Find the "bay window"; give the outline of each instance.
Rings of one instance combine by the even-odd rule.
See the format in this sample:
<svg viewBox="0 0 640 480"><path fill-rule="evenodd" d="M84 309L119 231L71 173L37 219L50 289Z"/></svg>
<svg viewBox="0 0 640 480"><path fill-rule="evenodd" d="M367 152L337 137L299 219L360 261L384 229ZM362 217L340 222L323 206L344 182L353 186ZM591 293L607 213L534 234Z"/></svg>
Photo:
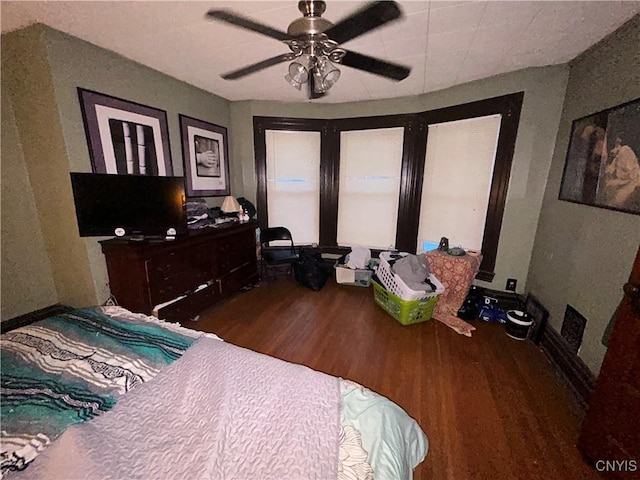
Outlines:
<svg viewBox="0 0 640 480"><path fill-rule="evenodd" d="M477 279L492 281L521 107L524 93L520 92L461 105L418 113L332 120L254 117L254 142L257 182L257 207L260 226L287 226L293 233L294 240L298 245L316 243L324 247L340 250L342 246L363 245L380 249L395 248L402 251L421 252L422 241L437 241L443 236L450 238L452 244L483 251L483 259Z"/></svg>

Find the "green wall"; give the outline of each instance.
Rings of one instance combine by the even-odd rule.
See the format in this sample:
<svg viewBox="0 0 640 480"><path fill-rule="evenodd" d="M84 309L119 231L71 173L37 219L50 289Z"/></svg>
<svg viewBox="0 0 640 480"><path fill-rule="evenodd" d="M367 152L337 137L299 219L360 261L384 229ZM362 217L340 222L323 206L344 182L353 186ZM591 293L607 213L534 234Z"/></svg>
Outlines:
<svg viewBox="0 0 640 480"><path fill-rule="evenodd" d="M360 117L425 111L521 91L525 92L499 246L494 280L490 283L478 282L483 285L500 290L504 289L507 278L518 278L518 291L524 291L532 247L561 112L568 74L567 66L556 66L543 68L529 69L473 82L441 91L418 96L376 101L340 104L320 104L306 103L292 104L273 102L235 102L231 104L233 137L231 141L237 158L241 159L241 172L234 173L243 177L245 194L249 199L255 200L256 183L253 159L253 139L252 116L332 118Z"/></svg>
<svg viewBox="0 0 640 480"><path fill-rule="evenodd" d="M179 124L179 113L229 128L230 116L228 101L178 80L126 59L121 56L75 38L47 28L45 32L47 52L68 158L70 171L91 172L91 166L77 92L77 86L165 110L167 115L174 174L180 176L184 173ZM95 289L100 302L109 296L106 265L97 239L85 239ZM239 188L232 175L231 186L233 193ZM221 199L210 199L211 206L221 204Z"/></svg>
<svg viewBox="0 0 640 480"><path fill-rule="evenodd" d="M584 116L640 97L640 16L636 16L623 27L570 63L569 80L534 246L527 288L537 296L550 312L550 322L559 332L567 303L571 305L586 317L588 321L579 355L594 373L598 374L606 349L602 343L603 333L622 297L622 285L627 281L640 240L640 216L560 201L558 197L572 121Z"/></svg>
<svg viewBox="0 0 640 480"><path fill-rule="evenodd" d="M54 87L47 61L45 31L41 28L31 28L19 31L2 38L2 84L13 107L18 136L23 151L24 165L28 174L28 188L25 184L24 195L33 195L42 238L49 261L52 281L55 286L56 301L72 305L96 304L97 298L93 288L89 262L83 242L78 236L74 213L73 199L70 187L68 163L62 135L61 124L56 105ZM3 235L2 241L24 246L31 244L31 238L19 230L5 232L8 238ZM28 307L31 298L20 299L20 308ZM3 181L3 190L13 183L8 179L7 185ZM41 282L46 285L50 278L43 278ZM16 292L15 297L26 294L26 292ZM36 256L39 250L33 249ZM5 218L3 209L3 224Z"/></svg>
<svg viewBox="0 0 640 480"><path fill-rule="evenodd" d="M34 197L30 187L28 174L13 110L3 76L1 92L2 101L1 106L2 123L1 136L1 154L2 158L1 179L2 186L1 199L2 214L1 231L1 319L5 320L56 303L57 297L51 266L47 253Z"/></svg>
<svg viewBox="0 0 640 480"><path fill-rule="evenodd" d="M55 301L80 306L105 302L109 295L106 265L97 239L78 237L69 172L91 172L91 166L78 97L77 86L162 109L167 112L174 174L182 176L183 166L178 114L183 114L229 128L230 114L228 101L91 44L41 25L37 25L2 36L3 87L7 87L9 98L14 107L18 136L23 146L25 162L29 175L25 192L34 196L57 294ZM28 245L29 239L22 231L10 232L7 240L3 232L3 246L23 242ZM231 178L232 192L240 189L238 178ZM3 292L2 305L11 303ZM221 199L211 199L211 205L221 204ZM39 308L36 304L27 310Z"/></svg>

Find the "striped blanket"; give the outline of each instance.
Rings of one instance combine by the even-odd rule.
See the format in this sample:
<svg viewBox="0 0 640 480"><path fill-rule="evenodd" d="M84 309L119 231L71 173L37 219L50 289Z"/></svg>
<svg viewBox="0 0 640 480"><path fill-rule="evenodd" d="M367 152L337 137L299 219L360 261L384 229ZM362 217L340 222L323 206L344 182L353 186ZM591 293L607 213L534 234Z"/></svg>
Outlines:
<svg viewBox="0 0 640 480"><path fill-rule="evenodd" d="M154 377L165 367L177 360L203 334L142 315L133 314L117 307L95 307L61 314L3 334L0 341L2 370L1 375L0 406L1 433L0 440L0 477L11 471L24 469L38 453L64 432L68 426L93 418L111 409L120 396Z"/></svg>

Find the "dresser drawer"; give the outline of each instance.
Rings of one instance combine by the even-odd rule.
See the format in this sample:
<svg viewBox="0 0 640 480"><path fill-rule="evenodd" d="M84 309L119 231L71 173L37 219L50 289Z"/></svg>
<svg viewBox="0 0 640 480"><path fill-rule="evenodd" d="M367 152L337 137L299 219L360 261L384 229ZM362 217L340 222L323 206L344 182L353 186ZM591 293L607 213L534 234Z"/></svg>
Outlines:
<svg viewBox="0 0 640 480"><path fill-rule="evenodd" d="M184 272L199 271L210 271L210 246L204 244L200 245L194 245L191 249L171 250L162 255L150 258L147 262L147 272L150 283L162 281Z"/></svg>
<svg viewBox="0 0 640 480"><path fill-rule="evenodd" d="M254 231L250 230L219 240L217 247L217 260L218 274L223 275L251 261L256 261L255 236Z"/></svg>
<svg viewBox="0 0 640 480"><path fill-rule="evenodd" d="M215 304L220 296L218 289L218 284L214 284L207 287L184 298L162 308L157 313L158 318L173 321L183 322L197 319L203 311Z"/></svg>
<svg viewBox="0 0 640 480"><path fill-rule="evenodd" d="M218 281L221 295L225 296L237 291L241 288L245 286L258 281L257 263L255 259L235 269L229 273L221 277Z"/></svg>
<svg viewBox="0 0 640 480"><path fill-rule="evenodd" d="M172 299L186 292L193 291L199 286L211 280L212 276L209 272L201 270L194 270L192 271L185 271L177 274L171 277L149 283L149 289L150 301L152 305L156 305Z"/></svg>

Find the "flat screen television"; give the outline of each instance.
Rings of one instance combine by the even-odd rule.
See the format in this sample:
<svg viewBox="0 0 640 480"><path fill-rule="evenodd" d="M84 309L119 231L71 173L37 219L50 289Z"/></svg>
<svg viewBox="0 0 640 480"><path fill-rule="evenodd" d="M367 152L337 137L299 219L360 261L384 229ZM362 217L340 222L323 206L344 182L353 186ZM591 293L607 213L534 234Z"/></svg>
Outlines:
<svg viewBox="0 0 640 480"><path fill-rule="evenodd" d="M154 238L161 238L183 234L187 231L184 182L184 177L75 173L70 173L80 237L103 236L111 236L128 237L133 239Z"/></svg>

